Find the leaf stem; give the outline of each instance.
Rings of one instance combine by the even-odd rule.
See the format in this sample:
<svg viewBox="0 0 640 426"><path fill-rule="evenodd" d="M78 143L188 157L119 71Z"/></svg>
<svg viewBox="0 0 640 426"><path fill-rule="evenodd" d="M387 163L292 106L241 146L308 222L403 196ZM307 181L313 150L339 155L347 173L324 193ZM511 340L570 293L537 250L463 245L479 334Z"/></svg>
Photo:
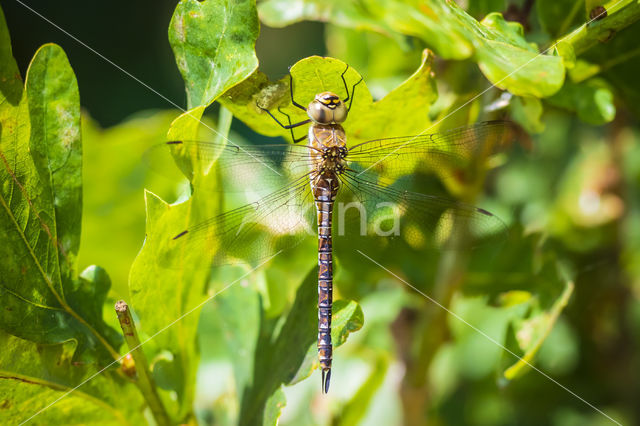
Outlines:
<svg viewBox="0 0 640 426"><path fill-rule="evenodd" d="M115 304L115 310L125 339L135 363L137 375L137 379L136 383L150 408L156 421L159 426L170 426L172 423L158 394L153 378L150 373L148 366L147 360L142 349L135 325L128 306L125 301L121 300Z"/></svg>
<svg viewBox="0 0 640 426"><path fill-rule="evenodd" d="M569 34L558 40L557 44L564 42L572 45L577 56L599 43L604 43L614 36L616 32L620 31L640 19L640 4L635 0L612 0L605 4L606 16L600 19L594 20L584 24Z"/></svg>

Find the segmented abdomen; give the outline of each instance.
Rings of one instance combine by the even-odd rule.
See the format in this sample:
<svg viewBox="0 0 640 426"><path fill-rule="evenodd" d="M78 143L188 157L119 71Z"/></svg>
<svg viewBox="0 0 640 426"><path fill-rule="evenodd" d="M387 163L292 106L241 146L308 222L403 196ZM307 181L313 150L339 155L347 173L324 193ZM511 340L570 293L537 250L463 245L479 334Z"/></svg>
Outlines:
<svg viewBox="0 0 640 426"><path fill-rule="evenodd" d="M332 304L332 284L333 280L332 257L332 241L331 232L333 201L315 201L318 218L318 239L319 243L318 250L318 351L320 366L322 370L327 370L331 369L332 355L331 328Z"/></svg>

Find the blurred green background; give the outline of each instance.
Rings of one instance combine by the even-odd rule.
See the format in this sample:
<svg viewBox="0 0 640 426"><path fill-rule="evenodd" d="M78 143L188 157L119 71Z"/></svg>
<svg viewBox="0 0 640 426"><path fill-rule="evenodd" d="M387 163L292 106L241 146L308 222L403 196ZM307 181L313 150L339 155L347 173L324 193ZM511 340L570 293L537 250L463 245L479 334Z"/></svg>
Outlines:
<svg viewBox="0 0 640 426"><path fill-rule="evenodd" d="M540 322L549 321L550 332L534 359L536 367L624 424L640 424L640 365L638 338L640 331L640 144L638 104L640 62L636 51L640 29L636 23L620 32L611 42L591 48L582 56L594 64L604 64L594 80L571 93L528 106L521 98L507 99L509 114L531 132L532 150L518 148L508 152L501 167L490 177L484 205L506 221L516 235L504 252L471 256L463 283L440 285L443 260L400 253L385 259L410 282L441 300L469 322L522 355L527 332L538 334ZM495 425L604 425L612 422L538 372L525 368L515 380L507 380L502 373L516 361L484 338L366 261L343 251L335 281L339 298L358 300L364 310L365 326L337 351L334 376L340 378L328 397L320 396L317 376L284 389L288 401L279 424L398 424ZM12 37L14 53L23 74L36 48L47 41L62 45L77 75L83 108L84 186L83 228L80 267L98 263L108 271L113 283L109 300L128 299L128 271L145 238L143 188L147 188L173 202L184 185L150 172L143 160L146 149L164 140L169 124L180 114L168 103L12 0L2 4ZM163 1L93 3L32 1L29 5L177 104L185 107L184 87L167 38L167 28L176 3ZM432 47L417 37L396 34L392 37L318 22L303 22L277 29L262 25L256 48L261 70L274 80L286 74L288 66L309 55L338 56L363 75L375 98L381 98L418 68L423 47ZM233 333L212 302L202 312L199 332L201 355L195 408L203 424L233 424L238 407L233 397L232 351L223 344L225 333ZM477 20L494 10L523 21L527 40L545 45L586 19L584 5L563 28L551 26L568 2L559 2L555 16L553 2L459 1ZM434 70L440 96L429 112L433 117L490 86L473 59L444 60L436 54ZM314 258L299 253L278 261L256 279L268 318L287 310L302 276L314 267ZM280 140L260 136L235 119L230 139L238 143L267 143ZM459 114L469 117L502 99L495 88ZM564 276L569 276L575 287L564 310L556 304L566 292ZM210 107L206 116L214 123L220 107ZM605 104L592 115L591 103ZM626 52L627 59L617 59L616 52ZM584 97L590 86L594 96Z"/></svg>

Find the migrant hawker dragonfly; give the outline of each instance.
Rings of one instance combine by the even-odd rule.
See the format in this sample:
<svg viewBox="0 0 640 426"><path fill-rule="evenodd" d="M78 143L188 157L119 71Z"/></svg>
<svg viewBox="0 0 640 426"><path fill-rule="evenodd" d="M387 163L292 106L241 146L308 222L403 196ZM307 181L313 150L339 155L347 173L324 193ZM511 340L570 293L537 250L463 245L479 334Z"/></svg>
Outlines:
<svg viewBox="0 0 640 426"><path fill-rule="evenodd" d="M173 245L189 252L198 251L211 256L211 266L264 260L284 248L291 248L305 238L318 238L318 354L322 377L322 392L329 390L332 359L331 325L333 276L333 242L347 241L365 248L373 243L391 248L409 243L413 247L467 249L504 237L505 227L501 220L486 210L451 199L408 191L396 182L383 178L409 175L425 169L458 177L477 157L500 151L513 137L512 124L501 121L485 122L444 132L374 140L349 146L341 123L347 119L359 81L349 88L344 76L346 71L341 76L346 94L343 98L330 91L320 93L305 107L294 100L293 78L290 82L291 104L307 113L308 119L292 124L287 114L283 114L289 124L283 124L270 110L259 107L279 125L290 130L294 144L246 146L200 141L172 141L165 143L175 158L186 157L210 162L214 160L227 181L245 184L263 166L272 171L274 179L281 180L285 174L288 184L255 202L229 211L183 229L170 236ZM252 190L273 185L273 179L269 177L251 181ZM297 140L293 133L293 129L309 124L308 135ZM307 138L307 144L298 143Z"/></svg>

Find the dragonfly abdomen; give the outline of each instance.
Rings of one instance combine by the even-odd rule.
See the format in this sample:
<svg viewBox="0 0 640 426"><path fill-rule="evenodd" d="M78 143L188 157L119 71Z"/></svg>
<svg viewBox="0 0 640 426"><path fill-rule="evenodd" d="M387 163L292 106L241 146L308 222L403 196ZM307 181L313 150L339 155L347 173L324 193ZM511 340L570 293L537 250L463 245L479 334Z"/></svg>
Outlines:
<svg viewBox="0 0 640 426"><path fill-rule="evenodd" d="M318 225L318 337L318 354L320 366L322 373L322 392L328 392L332 359L331 325L332 311L333 264L332 253L332 222L333 200L332 191L318 188L318 192L326 194L316 198L315 203L317 211Z"/></svg>

